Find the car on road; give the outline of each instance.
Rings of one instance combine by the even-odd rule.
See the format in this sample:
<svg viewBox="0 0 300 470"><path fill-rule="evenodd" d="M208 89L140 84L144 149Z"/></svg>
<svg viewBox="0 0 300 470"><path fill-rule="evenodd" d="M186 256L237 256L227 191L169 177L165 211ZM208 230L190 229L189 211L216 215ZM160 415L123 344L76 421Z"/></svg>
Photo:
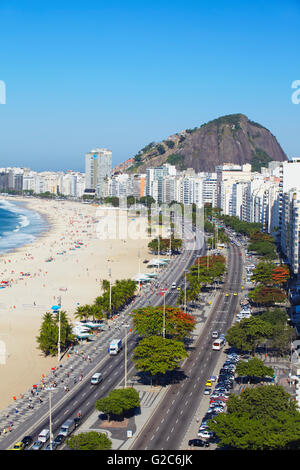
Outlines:
<svg viewBox="0 0 300 470"><path fill-rule="evenodd" d="M37 441L36 440L30 450L40 450L42 447L44 443L42 441L38 440Z"/></svg>
<svg viewBox="0 0 300 470"><path fill-rule="evenodd" d="M213 331L212 334L212 338L213 338L217 339L219 336L219 332L217 331Z"/></svg>
<svg viewBox="0 0 300 470"><path fill-rule="evenodd" d="M48 441L46 440L48 440L50 436L50 432L49 429L43 429L40 433L38 437L38 440L42 441L44 443Z"/></svg>
<svg viewBox="0 0 300 470"><path fill-rule="evenodd" d="M51 448L51 443L48 443L44 450L52 450L56 450L56 449L58 445L57 442L56 444L54 440L52 443L52 449Z"/></svg>
<svg viewBox="0 0 300 470"><path fill-rule="evenodd" d="M24 437L21 442L23 443L25 447L29 446L33 441L32 437L29 435L28 435Z"/></svg>
<svg viewBox="0 0 300 470"><path fill-rule="evenodd" d="M81 420L81 416L76 416L78 417L74 418L75 428L77 428L80 424Z"/></svg>
<svg viewBox="0 0 300 470"><path fill-rule="evenodd" d="M57 446L61 445L65 439L65 436L61 435L63 434L58 434L54 440L53 443L54 444Z"/></svg>
<svg viewBox="0 0 300 470"><path fill-rule="evenodd" d="M172 283L171 287L172 289L176 289L177 287L176 283L174 283L176 282Z"/></svg>
<svg viewBox="0 0 300 470"><path fill-rule="evenodd" d="M199 447L209 447L209 445L210 445L208 441L205 441L201 439L192 439L188 441L188 445L192 447L196 446Z"/></svg>
<svg viewBox="0 0 300 470"><path fill-rule="evenodd" d="M211 392L211 388L210 387L206 387L204 390L204 395L209 395Z"/></svg>
<svg viewBox="0 0 300 470"><path fill-rule="evenodd" d="M20 442L15 443L13 447L9 450L24 450L25 446L23 443L24 442L18 441Z"/></svg>
<svg viewBox="0 0 300 470"><path fill-rule="evenodd" d="M205 382L205 387L212 387L212 385L213 385L211 380L207 380L206 384Z"/></svg>
<svg viewBox="0 0 300 470"><path fill-rule="evenodd" d="M103 380L102 375L100 372L99 373L95 373L91 378L91 381L90 381L92 385L96 385L98 384Z"/></svg>

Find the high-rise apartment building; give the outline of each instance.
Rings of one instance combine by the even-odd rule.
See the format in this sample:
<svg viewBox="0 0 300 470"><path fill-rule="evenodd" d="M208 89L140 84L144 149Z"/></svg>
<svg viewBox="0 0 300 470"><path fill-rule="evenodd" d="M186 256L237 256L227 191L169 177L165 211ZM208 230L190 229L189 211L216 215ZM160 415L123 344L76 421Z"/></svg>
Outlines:
<svg viewBox="0 0 300 470"><path fill-rule="evenodd" d="M102 187L104 179L111 176L112 172L112 151L107 149L101 148L97 148L92 150L85 155L85 164L86 186L86 190L95 190L97 195L100 197L102 196Z"/></svg>

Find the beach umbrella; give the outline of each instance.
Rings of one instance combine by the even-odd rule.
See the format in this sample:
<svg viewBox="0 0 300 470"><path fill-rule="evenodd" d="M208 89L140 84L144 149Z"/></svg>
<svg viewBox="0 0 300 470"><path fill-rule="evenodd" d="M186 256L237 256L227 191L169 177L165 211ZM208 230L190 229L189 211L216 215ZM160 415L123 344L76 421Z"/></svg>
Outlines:
<svg viewBox="0 0 300 470"><path fill-rule="evenodd" d="M55 305L50 308L54 311L55 311L59 310L61 307L62 306Z"/></svg>

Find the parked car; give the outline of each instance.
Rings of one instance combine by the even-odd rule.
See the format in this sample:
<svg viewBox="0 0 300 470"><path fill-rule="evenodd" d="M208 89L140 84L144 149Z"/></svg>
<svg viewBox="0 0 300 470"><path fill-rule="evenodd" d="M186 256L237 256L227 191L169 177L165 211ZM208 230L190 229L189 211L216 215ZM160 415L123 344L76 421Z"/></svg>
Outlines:
<svg viewBox="0 0 300 470"><path fill-rule="evenodd" d="M198 437L205 438L203 439L208 439L212 437L213 437L214 433L209 431L205 431L206 430L202 431L199 431L198 433Z"/></svg>
<svg viewBox="0 0 300 470"><path fill-rule="evenodd" d="M189 439L188 445L192 447L194 446L201 447L209 447L209 445L210 445L208 441L205 441L201 439L191 439L190 441Z"/></svg>
<svg viewBox="0 0 300 470"><path fill-rule="evenodd" d="M209 395L211 392L211 388L207 387L204 389L204 395Z"/></svg>

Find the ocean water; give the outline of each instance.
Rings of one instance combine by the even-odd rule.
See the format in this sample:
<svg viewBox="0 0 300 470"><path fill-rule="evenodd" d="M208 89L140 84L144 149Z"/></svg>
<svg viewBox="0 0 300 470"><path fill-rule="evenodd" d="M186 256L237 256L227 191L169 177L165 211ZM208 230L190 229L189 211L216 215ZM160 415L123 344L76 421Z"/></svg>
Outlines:
<svg viewBox="0 0 300 470"><path fill-rule="evenodd" d="M48 225L47 221L38 213L31 210L27 209L26 204L20 201L16 202L12 200L0 200L0 253L12 251L16 248L28 243L32 243L40 233L47 229Z"/></svg>

